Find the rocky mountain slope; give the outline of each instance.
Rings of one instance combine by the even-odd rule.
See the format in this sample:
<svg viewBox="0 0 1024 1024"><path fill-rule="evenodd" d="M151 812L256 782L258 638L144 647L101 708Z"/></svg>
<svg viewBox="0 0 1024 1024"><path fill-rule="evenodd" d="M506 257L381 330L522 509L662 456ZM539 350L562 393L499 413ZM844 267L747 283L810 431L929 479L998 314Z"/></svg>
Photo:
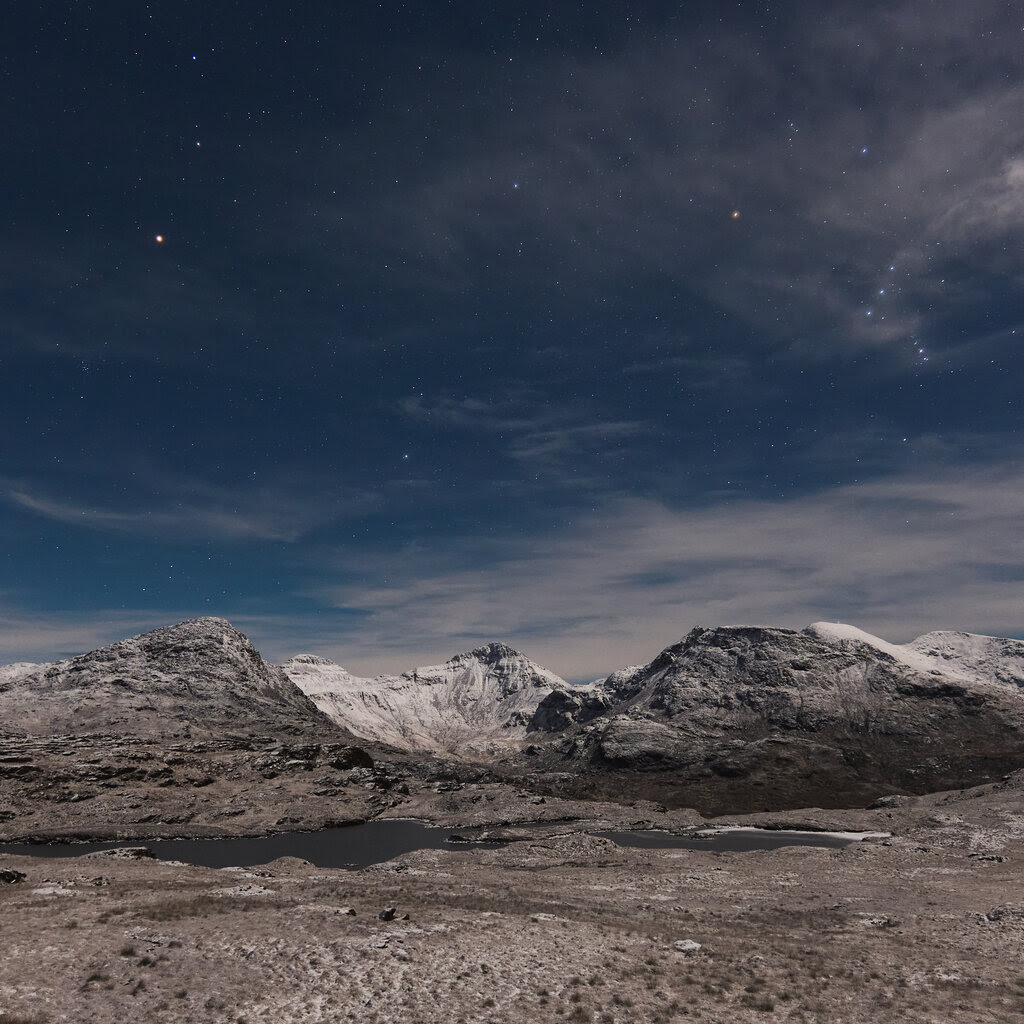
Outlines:
<svg viewBox="0 0 1024 1024"><path fill-rule="evenodd" d="M198 618L160 629L76 657L41 666L9 666L0 672L0 736L49 736L66 734L109 733L135 738L181 737L231 739L254 735L322 734L347 739L278 668L267 665L245 636L223 618Z"/></svg>
<svg viewBox="0 0 1024 1024"><path fill-rule="evenodd" d="M399 676L357 677L331 661L310 654L298 655L283 666L284 672L324 713L362 739L378 741L400 749L430 751L455 755L477 754L523 738L540 702L555 688L566 688L568 683L504 644L492 643L456 656L443 665L418 668Z"/></svg>
<svg viewBox="0 0 1024 1024"><path fill-rule="evenodd" d="M892 645L846 625L817 623L802 631L756 627L696 629L645 666L620 672L586 689L557 688L541 702L529 727L536 737L556 736L554 748L539 748L535 753L632 784L641 793L667 799L682 791L700 807L783 806L855 800L896 789L917 792L975 784L1024 765L1024 642L959 633L929 633L904 646Z"/></svg>

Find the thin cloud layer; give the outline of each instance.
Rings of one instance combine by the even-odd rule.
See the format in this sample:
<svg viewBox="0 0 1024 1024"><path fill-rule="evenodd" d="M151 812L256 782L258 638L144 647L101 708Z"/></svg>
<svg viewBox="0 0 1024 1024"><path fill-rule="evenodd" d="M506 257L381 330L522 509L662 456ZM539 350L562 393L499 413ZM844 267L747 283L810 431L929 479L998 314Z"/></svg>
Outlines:
<svg viewBox="0 0 1024 1024"><path fill-rule="evenodd" d="M900 642L937 627L1019 634L1019 587L1024 575L1024 552L1018 526L1024 510L1024 475L998 470L951 476L921 476L842 487L797 500L773 502L732 501L697 510L675 511L653 502L624 500L553 535L512 544L480 543L468 560L487 567L466 566L464 555L449 560L445 548L382 555L373 562L387 585L329 587L319 596L361 614L349 637L327 645L361 670L369 670L378 652L436 650L438 637L450 637L455 647L497 638L514 643L564 675L578 679L648 659L696 625L751 623L800 627L819 619L841 619Z"/></svg>

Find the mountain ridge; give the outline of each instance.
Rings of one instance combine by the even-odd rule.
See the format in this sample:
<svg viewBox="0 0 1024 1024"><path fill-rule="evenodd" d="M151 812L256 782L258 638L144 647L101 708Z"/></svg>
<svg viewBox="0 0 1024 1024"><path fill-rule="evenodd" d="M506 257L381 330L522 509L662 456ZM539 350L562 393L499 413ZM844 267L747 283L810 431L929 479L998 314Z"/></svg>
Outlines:
<svg viewBox="0 0 1024 1024"><path fill-rule="evenodd" d="M0 666L0 728L13 736L102 733L159 737L229 737L313 734L373 741L404 752L483 764L513 775L556 772L566 790L654 798L679 806L751 808L856 800L880 792L918 792L976 784L1024 766L1024 641L951 631L934 631L898 646L846 624L817 622L800 631L770 626L697 627L643 665L620 670L590 684L573 686L501 641L486 643L439 664L367 680L316 654L297 655L280 668L267 664L244 635L223 618L192 619L49 665Z"/></svg>

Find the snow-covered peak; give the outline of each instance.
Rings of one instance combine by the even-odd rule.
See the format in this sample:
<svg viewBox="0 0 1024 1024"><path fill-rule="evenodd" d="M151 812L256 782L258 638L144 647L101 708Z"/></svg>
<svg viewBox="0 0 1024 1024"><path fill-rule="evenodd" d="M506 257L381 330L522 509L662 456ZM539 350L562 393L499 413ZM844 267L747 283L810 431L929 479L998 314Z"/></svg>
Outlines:
<svg viewBox="0 0 1024 1024"><path fill-rule="evenodd" d="M840 623L817 622L808 627L804 632L827 641L861 643L890 656L896 661L919 672L932 674L936 673L976 683L996 683L1024 688L1024 641L953 631L939 631L927 633L904 645L892 644L856 627Z"/></svg>
<svg viewBox="0 0 1024 1024"><path fill-rule="evenodd" d="M490 643L455 656L443 664L418 667L399 676L384 675L369 679L356 677L329 661L304 656L291 660L283 666L286 674L329 716L359 736L407 749L443 750L452 754L465 747L480 748L522 739L526 725L541 700L553 689L568 684L506 644Z"/></svg>
<svg viewBox="0 0 1024 1024"><path fill-rule="evenodd" d="M293 656L288 663L318 665L332 665L338 667L334 662L326 658L312 654L305 653Z"/></svg>
<svg viewBox="0 0 1024 1024"><path fill-rule="evenodd" d="M996 682L1024 688L1024 641L953 631L935 631L918 637L905 647L929 659L942 672L954 671L976 681Z"/></svg>
<svg viewBox="0 0 1024 1024"><path fill-rule="evenodd" d="M842 623L816 622L807 627L804 632L825 641L842 643L851 642L863 644L921 672L929 672L935 667L930 659L911 649L910 645L904 646L890 643L854 626Z"/></svg>
<svg viewBox="0 0 1024 1024"><path fill-rule="evenodd" d="M346 669L329 659L309 654L301 654L290 659L282 667L285 674L308 696L312 698L317 694L329 693L340 690L361 690L373 681L349 673Z"/></svg>
<svg viewBox="0 0 1024 1024"><path fill-rule="evenodd" d="M487 681L500 688L503 698L522 689L550 688L567 685L560 677L536 664L520 652L502 643L493 642L457 655L442 665L418 667L400 677L429 685L450 685L454 679L461 678L466 686L476 686L483 690L487 688Z"/></svg>

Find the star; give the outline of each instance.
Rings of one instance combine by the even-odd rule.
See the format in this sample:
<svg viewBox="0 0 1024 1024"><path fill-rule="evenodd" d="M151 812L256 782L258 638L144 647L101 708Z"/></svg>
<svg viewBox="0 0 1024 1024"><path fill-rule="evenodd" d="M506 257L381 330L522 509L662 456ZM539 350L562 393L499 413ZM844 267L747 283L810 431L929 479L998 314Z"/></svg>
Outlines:
<svg viewBox="0 0 1024 1024"><path fill-rule="evenodd" d="M157 234L155 237L155 241L159 244L164 242L164 236L161 234Z"/></svg>

